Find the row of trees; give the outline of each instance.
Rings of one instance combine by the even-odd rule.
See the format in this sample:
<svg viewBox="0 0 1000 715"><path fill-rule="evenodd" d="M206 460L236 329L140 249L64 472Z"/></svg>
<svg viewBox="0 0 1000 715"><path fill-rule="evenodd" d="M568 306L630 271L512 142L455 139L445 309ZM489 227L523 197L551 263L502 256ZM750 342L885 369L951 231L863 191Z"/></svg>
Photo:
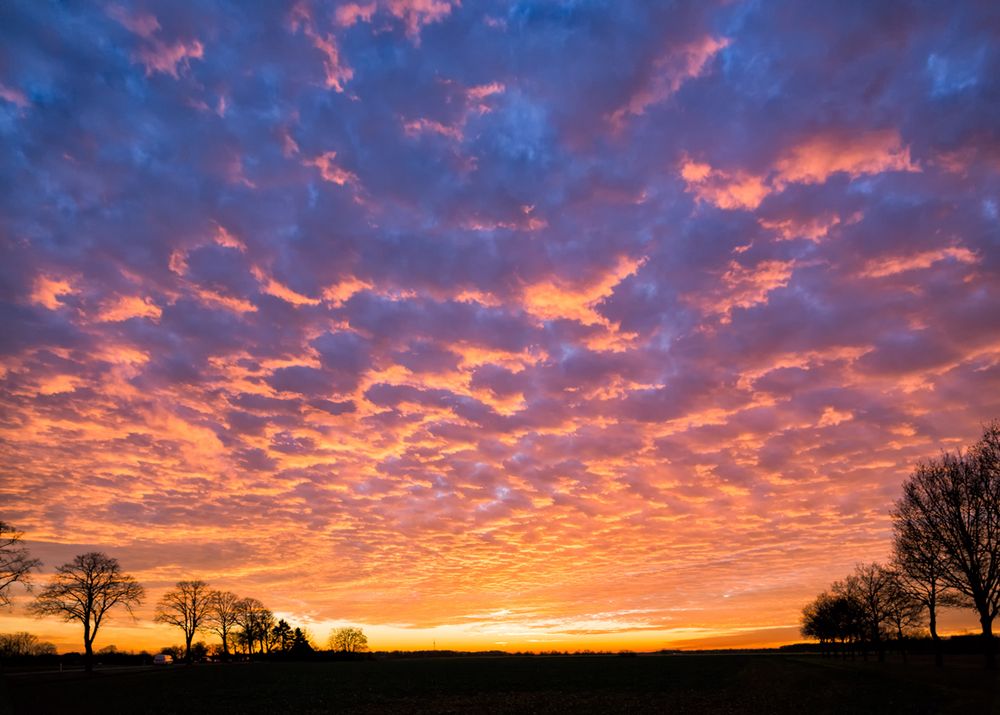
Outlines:
<svg viewBox="0 0 1000 715"><path fill-rule="evenodd" d="M239 651L248 656L276 652L300 655L314 651L308 635L302 628L292 627L285 619L276 620L274 615L259 599L238 597L234 592L214 590L203 580L180 581L161 597L156 606L155 621L180 628L184 637L184 657L190 663L193 638L198 633L213 633L220 638L223 658ZM123 572L117 560L101 552L89 552L75 557L72 561L57 568L52 580L40 590L28 610L38 616L54 616L81 623L83 630L85 668L89 671L93 666L93 644L108 612L119 606L130 613L144 601L145 590L132 576ZM9 605L9 588L17 581L30 587L30 572L41 564L20 544L21 534L0 521L0 604ZM367 639L359 628L343 628L332 632L330 639L331 647L344 652L356 652L367 649Z"/></svg>
<svg viewBox="0 0 1000 715"><path fill-rule="evenodd" d="M872 644L882 656L886 638L892 633L902 641L905 632L927 624L934 644L936 664L941 665L943 658L940 638L937 631L937 612L942 605L975 609L981 626L987 668L997 668L992 625L1000 609L1000 421L986 426L982 438L964 452L944 453L938 458L918 465L903 486L903 493L891 510L894 531L892 564L860 564L849 578L834 584L804 609L802 633L825 644Z"/></svg>
<svg viewBox="0 0 1000 715"><path fill-rule="evenodd" d="M300 627L292 628L285 619L276 620L274 614L256 598L242 598L229 591L211 590L205 581L179 581L174 588L166 593L157 604L155 621L181 628L185 639L185 659L190 661L192 640L197 632L212 632L220 638L223 657L229 658L231 646L247 655L276 652L289 653L307 653L313 650L307 635Z"/></svg>

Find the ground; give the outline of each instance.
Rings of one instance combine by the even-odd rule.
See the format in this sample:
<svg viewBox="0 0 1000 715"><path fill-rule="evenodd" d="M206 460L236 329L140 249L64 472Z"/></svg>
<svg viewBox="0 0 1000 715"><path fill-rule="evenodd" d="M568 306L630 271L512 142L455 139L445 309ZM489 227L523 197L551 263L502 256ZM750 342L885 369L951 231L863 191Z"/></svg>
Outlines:
<svg viewBox="0 0 1000 715"><path fill-rule="evenodd" d="M377 659L355 662L217 664L103 671L88 678L81 673L7 674L3 679L0 706L13 713L213 713L479 713L556 713L575 712L628 713L985 713L1000 708L1000 679L985 673L979 660L954 659L942 672L926 661L904 663L846 662L811 656L761 655L645 655L632 657L608 656L463 657L414 659Z"/></svg>

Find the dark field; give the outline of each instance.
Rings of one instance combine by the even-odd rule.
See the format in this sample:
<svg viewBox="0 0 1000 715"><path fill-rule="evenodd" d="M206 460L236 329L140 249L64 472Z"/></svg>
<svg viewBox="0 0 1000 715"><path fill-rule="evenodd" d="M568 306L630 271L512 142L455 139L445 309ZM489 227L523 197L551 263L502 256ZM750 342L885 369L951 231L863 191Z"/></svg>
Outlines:
<svg viewBox="0 0 1000 715"><path fill-rule="evenodd" d="M747 655L599 656L567 657L483 657L377 660L351 662L220 664L100 672L89 678L77 673L5 676L0 703L12 713L258 713L393 712L416 713L551 713L582 712L637 713L989 713L1000 708L996 676L986 676L979 661L954 661L942 672L925 663L839 662L812 656Z"/></svg>

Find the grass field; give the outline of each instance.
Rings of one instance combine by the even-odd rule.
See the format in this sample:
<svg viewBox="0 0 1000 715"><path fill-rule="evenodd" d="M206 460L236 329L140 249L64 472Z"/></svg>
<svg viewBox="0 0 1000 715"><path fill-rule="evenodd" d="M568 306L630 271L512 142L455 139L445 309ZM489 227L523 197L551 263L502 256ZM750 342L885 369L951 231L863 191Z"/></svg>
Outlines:
<svg viewBox="0 0 1000 715"><path fill-rule="evenodd" d="M217 664L109 671L88 677L76 672L4 676L0 704L12 713L260 713L393 712L416 713L648 713L988 713L1000 709L997 676L987 676L978 661L956 661L941 672L928 663L840 662L812 656L749 655L599 656L565 657L467 657L344 662Z"/></svg>

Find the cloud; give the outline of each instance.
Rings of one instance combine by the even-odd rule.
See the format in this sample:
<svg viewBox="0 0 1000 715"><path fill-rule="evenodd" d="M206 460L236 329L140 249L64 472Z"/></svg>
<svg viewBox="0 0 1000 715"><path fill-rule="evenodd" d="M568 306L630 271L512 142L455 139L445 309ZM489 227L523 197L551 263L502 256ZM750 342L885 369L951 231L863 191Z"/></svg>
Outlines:
<svg viewBox="0 0 1000 715"><path fill-rule="evenodd" d="M788 183L823 183L834 173L843 172L852 178L889 171L920 172L920 167L911 160L909 147L904 145L898 131L889 129L856 133L820 133L798 143L778 158L774 166L776 173L775 184L779 186Z"/></svg>
<svg viewBox="0 0 1000 715"><path fill-rule="evenodd" d="M644 114L648 107L664 101L677 92L686 81L698 77L705 72L707 66L717 53L726 47L730 42L729 38L706 36L692 42L671 47L653 60L649 73L643 84L628 100L625 104L612 112L608 118L613 127L620 128L629 116L639 116Z"/></svg>
<svg viewBox="0 0 1000 715"><path fill-rule="evenodd" d="M875 2L850 8L736 3L516 3L500 8L451 2L219 3L17 4L0 25L0 178L0 460L6 513L52 568L87 547L111 552L149 588L150 603L182 575L261 599L290 621L320 629L340 619L363 625L377 647L414 647L435 638L441 647L656 649L678 642L780 638L807 600L857 561L887 558L888 507L914 463L969 442L1000 409L1000 255L997 249L996 32L980 6L968 5L947 18L925 4L894 15ZM167 642L149 607L113 632L120 648ZM70 648L78 635L47 621L34 623ZM0 614L11 631L20 614Z"/></svg>

